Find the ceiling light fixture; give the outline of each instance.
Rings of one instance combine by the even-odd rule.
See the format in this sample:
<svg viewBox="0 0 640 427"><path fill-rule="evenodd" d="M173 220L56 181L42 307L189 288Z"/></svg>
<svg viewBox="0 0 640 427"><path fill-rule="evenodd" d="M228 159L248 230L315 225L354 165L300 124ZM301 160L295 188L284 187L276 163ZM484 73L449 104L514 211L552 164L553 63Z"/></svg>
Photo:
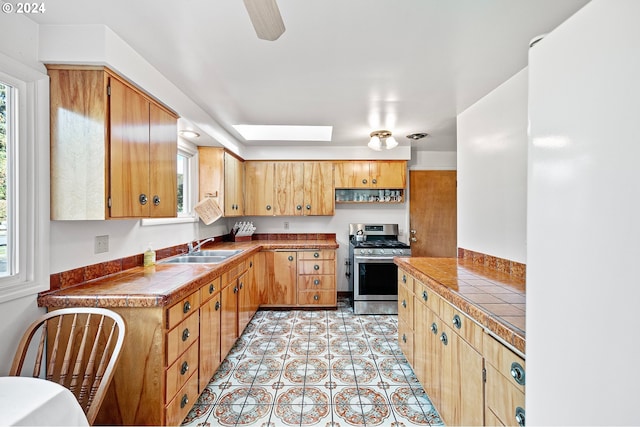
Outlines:
<svg viewBox="0 0 640 427"><path fill-rule="evenodd" d="M369 133L371 138L368 144L368 147L375 151L382 151L383 146L387 149L392 149L398 146L398 143L392 135L391 131L385 130L380 130Z"/></svg>
<svg viewBox="0 0 640 427"><path fill-rule="evenodd" d="M200 134L192 130L180 130L179 132L181 136L188 138L199 138L200 136Z"/></svg>

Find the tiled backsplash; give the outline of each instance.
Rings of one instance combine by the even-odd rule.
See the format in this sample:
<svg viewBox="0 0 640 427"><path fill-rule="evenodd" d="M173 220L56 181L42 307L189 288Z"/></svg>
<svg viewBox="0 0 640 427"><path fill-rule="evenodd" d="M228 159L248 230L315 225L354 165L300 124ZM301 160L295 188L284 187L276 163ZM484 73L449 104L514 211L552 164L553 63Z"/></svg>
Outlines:
<svg viewBox="0 0 640 427"><path fill-rule="evenodd" d="M501 258L462 248L458 248L458 258L471 259L474 264L486 266L487 267L510 275L519 279L526 279L526 264Z"/></svg>
<svg viewBox="0 0 640 427"><path fill-rule="evenodd" d="M85 282L113 274L118 273L131 268L143 265L143 253L127 257L95 264L53 274L50 275L50 290L56 290L70 287ZM335 240L336 236L335 233L312 233L290 234L278 234L258 233L253 236L253 240L324 240L331 239ZM183 253L188 252L187 243L179 245L173 246L156 250L156 259L158 260ZM216 237L216 241L230 241L230 235Z"/></svg>

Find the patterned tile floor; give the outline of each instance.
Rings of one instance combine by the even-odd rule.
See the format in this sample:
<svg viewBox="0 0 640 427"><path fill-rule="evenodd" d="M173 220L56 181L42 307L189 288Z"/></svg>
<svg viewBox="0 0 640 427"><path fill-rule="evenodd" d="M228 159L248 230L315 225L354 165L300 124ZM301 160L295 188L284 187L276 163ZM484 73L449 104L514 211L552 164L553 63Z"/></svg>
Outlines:
<svg viewBox="0 0 640 427"><path fill-rule="evenodd" d="M358 426L392 426L396 427L444 425L419 383L397 344L397 316L385 315L355 316L347 303L339 302L338 310L318 311L258 311L184 421L183 426L318 426L335 427Z"/></svg>

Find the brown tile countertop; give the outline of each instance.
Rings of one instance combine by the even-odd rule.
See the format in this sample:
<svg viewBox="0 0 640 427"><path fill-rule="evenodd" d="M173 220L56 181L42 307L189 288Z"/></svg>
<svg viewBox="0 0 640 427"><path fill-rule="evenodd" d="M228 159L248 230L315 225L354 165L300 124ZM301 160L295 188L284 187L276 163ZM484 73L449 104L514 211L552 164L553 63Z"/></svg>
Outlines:
<svg viewBox="0 0 640 427"><path fill-rule="evenodd" d="M335 240L256 240L245 242L224 242L203 247L202 249L240 249L244 251L218 264L181 264L159 263L151 267L134 267L121 272L79 284L68 288L43 292L38 295L38 306L54 308L73 307L162 307L171 305L233 268L238 262L261 250L294 249L335 249L339 246Z"/></svg>
<svg viewBox="0 0 640 427"><path fill-rule="evenodd" d="M472 260L459 258L432 258L408 257L406 258L395 258L395 264L416 278L487 329L489 333L504 341L524 355L525 351L525 308L526 292L525 281L478 264L474 264Z"/></svg>

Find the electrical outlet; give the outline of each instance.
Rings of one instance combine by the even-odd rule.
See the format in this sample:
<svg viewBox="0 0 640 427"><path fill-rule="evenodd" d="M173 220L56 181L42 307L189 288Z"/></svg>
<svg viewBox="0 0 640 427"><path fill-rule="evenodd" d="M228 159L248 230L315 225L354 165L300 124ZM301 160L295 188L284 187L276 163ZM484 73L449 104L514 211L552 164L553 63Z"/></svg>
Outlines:
<svg viewBox="0 0 640 427"><path fill-rule="evenodd" d="M286 221L284 223L284 229L287 230L289 229L289 223L290 222Z"/></svg>
<svg viewBox="0 0 640 427"><path fill-rule="evenodd" d="M95 241L94 252L95 254L108 252L109 250L109 236L107 235L103 235L101 236L95 236Z"/></svg>

